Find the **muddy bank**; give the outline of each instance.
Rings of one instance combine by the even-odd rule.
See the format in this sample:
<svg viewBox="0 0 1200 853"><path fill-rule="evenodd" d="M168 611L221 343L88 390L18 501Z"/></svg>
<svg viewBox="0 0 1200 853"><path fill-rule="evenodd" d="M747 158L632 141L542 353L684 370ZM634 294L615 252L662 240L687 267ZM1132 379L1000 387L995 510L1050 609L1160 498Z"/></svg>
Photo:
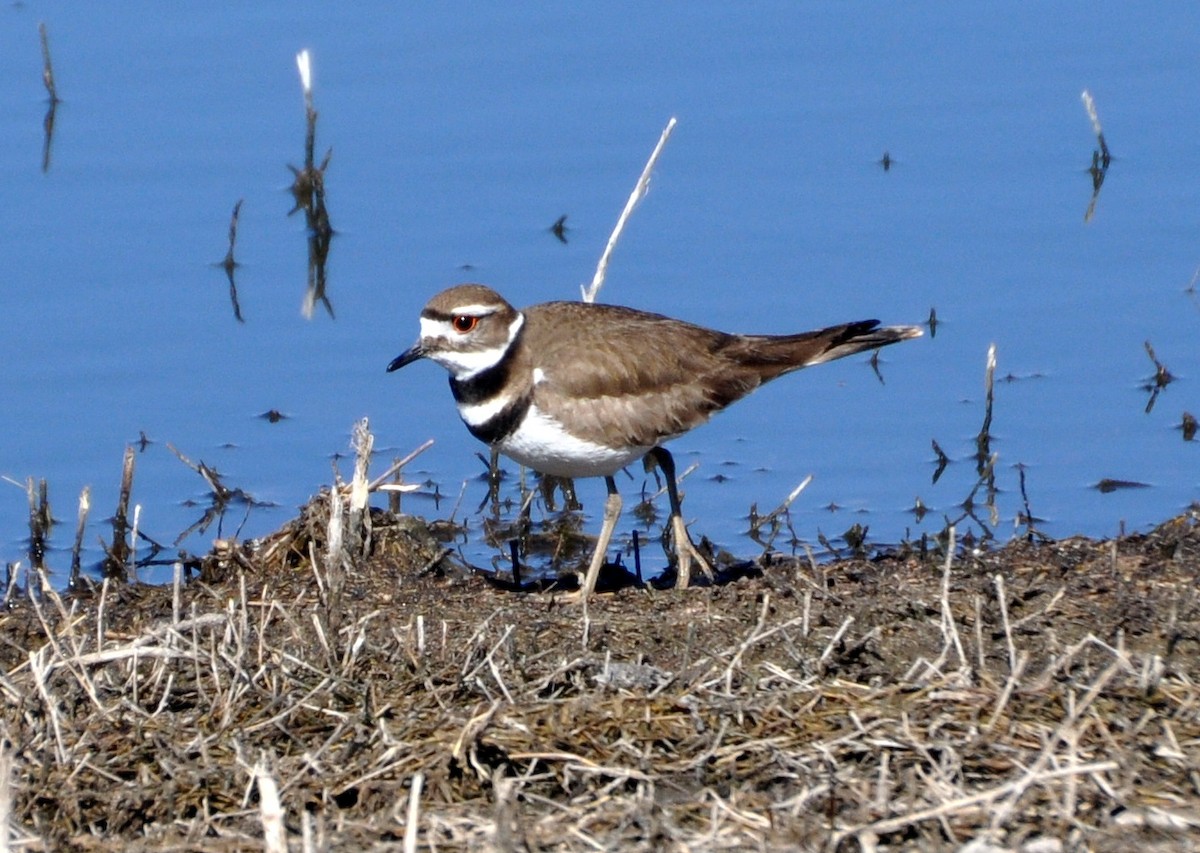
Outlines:
<svg viewBox="0 0 1200 853"><path fill-rule="evenodd" d="M374 509L333 554L323 496L287 527L253 547L224 542L203 560L198 579L172 587L114 583L64 596L47 587L14 597L0 620L0 687L12 838L25 849L129 850L400 849L413 842L417 849L956 849L979 838L1005 849L1180 849L1197 845L1200 810L1200 622L1200 515L1195 511L1121 541L1018 542L981 554L918 553L821 565L771 554L740 567L732 581L683 591L628 586L598 595L584 608L556 592L520 592L455 568L426 524Z"/></svg>

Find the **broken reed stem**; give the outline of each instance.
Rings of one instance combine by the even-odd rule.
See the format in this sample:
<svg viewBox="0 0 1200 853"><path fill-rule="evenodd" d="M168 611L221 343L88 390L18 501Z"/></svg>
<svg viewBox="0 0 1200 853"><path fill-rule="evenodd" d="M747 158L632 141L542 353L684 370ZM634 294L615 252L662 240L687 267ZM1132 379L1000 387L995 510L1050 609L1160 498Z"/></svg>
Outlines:
<svg viewBox="0 0 1200 853"><path fill-rule="evenodd" d="M127 446L124 455L121 484L117 509L112 521L113 537L105 565L105 573L115 575L121 578L125 577L130 551L130 547L125 538L129 530L128 511L134 473L135 455L133 446Z"/></svg>
<svg viewBox="0 0 1200 853"><path fill-rule="evenodd" d="M41 479L39 487L35 490L33 477L26 479L26 487L29 509L29 518L30 540L28 552L32 569L37 570L44 568L44 560L47 540L52 519L48 501L48 487L46 479Z"/></svg>
<svg viewBox="0 0 1200 853"><path fill-rule="evenodd" d="M370 431L368 419L364 418L355 424L352 435L352 447L355 452L355 468L350 488L349 505L349 530L351 542L356 555L366 554L369 549L371 532L371 525L368 504L369 497L368 474L374 439Z"/></svg>
<svg viewBox="0 0 1200 853"><path fill-rule="evenodd" d="M601 256L590 287L581 287L582 300L587 303L594 302L599 291L603 285L611 256L628 220L636 206L646 194L648 190L652 172L677 122L673 116L668 122L661 135L634 188L631 193Z"/></svg>
<svg viewBox="0 0 1200 853"><path fill-rule="evenodd" d="M142 508L140 504L134 506L133 521L130 537L130 554L129 567L135 581L137 581L137 563L136 558L137 540L140 523L140 517Z"/></svg>
<svg viewBox="0 0 1200 853"><path fill-rule="evenodd" d="M278 785L261 762L254 769L254 778L259 794L260 818L263 829L263 846L267 853L287 853L288 849L286 829L284 823L284 810L280 801Z"/></svg>
<svg viewBox="0 0 1200 853"><path fill-rule="evenodd" d="M327 551L325 557L324 609L325 625L331 637L336 641L341 620L341 594L343 590L347 557L344 546L344 510L339 488L336 481L330 489L329 519L327 529ZM313 569L320 587L320 579L318 566L314 558Z"/></svg>
<svg viewBox="0 0 1200 853"><path fill-rule="evenodd" d="M976 439L977 449L977 473L981 476L985 473L986 463L990 455L990 430L993 414L994 388L994 377L996 366L996 345L992 343L988 350L985 374L985 416L979 433Z"/></svg>
<svg viewBox="0 0 1200 853"><path fill-rule="evenodd" d="M47 28L44 22L40 22L38 27L43 60L43 83L49 95L49 100L52 106L61 102L57 95L49 45Z"/></svg>
<svg viewBox="0 0 1200 853"><path fill-rule="evenodd" d="M173 565L172 594L172 625L177 627L180 621L181 609L181 594L183 578L183 562L176 560Z"/></svg>
<svg viewBox="0 0 1200 853"><path fill-rule="evenodd" d="M69 588L75 588L80 578L83 539L88 515L90 510L90 487L86 486L82 489L79 499L77 526L72 552L72 556L69 580Z"/></svg>

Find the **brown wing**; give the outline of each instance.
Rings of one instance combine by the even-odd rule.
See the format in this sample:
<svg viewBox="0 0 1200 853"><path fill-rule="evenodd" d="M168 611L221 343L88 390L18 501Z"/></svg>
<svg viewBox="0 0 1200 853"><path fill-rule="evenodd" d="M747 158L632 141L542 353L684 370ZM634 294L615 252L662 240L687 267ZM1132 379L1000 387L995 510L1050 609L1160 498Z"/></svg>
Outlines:
<svg viewBox="0 0 1200 853"><path fill-rule="evenodd" d="M739 338L665 317L616 306L561 302L538 305L526 310L526 353L539 353L532 366L541 369L544 379L534 387L534 402L539 408L560 411L580 437L598 443L614 430L627 443L650 447L705 422L712 414L758 387L762 381L759 370L730 359L726 352ZM639 355L630 357L633 343Z"/></svg>

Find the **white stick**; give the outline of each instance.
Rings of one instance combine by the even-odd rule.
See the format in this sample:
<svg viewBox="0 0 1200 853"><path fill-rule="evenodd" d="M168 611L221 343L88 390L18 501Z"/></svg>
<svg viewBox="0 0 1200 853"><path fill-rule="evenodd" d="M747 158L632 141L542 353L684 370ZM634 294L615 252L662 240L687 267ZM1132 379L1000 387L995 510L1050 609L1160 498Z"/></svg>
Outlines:
<svg viewBox="0 0 1200 853"><path fill-rule="evenodd" d="M284 812L280 801L278 785L261 762L254 769L254 775L259 794L260 804L260 818L264 834L264 849L270 853L288 853L287 834L284 824Z"/></svg>
<svg viewBox="0 0 1200 853"><path fill-rule="evenodd" d="M404 840L404 853L413 853L417 850L418 834L418 825L421 793L423 785L423 772L416 772L412 778L406 820Z"/></svg>
<svg viewBox="0 0 1200 853"><path fill-rule="evenodd" d="M581 286L582 301L589 303L594 302L597 294L603 285L611 255L629 217L638 203L647 193L651 175L659 157L677 122L676 118L672 117L667 124L620 216L601 257L590 287Z"/></svg>

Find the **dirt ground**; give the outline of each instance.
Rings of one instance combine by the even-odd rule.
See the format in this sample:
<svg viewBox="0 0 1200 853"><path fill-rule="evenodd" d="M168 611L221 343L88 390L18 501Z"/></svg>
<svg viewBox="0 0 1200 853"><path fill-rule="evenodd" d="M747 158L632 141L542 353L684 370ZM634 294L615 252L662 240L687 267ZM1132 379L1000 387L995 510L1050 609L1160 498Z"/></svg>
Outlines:
<svg viewBox="0 0 1200 853"><path fill-rule="evenodd" d="M346 543L331 542L320 496L290 525L259 543L218 543L191 582L157 587L115 582L62 595L49 587L12 591L0 622L3 764L0 807L7 810L11 849L48 850L671 850L1130 850L1200 850L1200 509L1119 541L1016 542L983 553L920 551L824 564L773 555L735 566L720 582L683 591L628 585L598 594L584 607L561 591L523 590L457 569L424 522L373 510L369 529L346 527Z"/></svg>

